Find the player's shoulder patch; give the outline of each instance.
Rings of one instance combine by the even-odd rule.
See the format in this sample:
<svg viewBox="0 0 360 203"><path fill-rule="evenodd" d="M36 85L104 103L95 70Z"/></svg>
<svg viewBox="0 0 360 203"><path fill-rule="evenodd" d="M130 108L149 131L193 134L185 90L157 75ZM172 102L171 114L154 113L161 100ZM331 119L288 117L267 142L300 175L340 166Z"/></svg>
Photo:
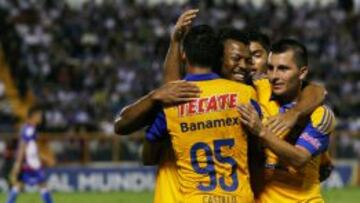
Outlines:
<svg viewBox="0 0 360 203"><path fill-rule="evenodd" d="M328 106L324 105L323 105L319 107L311 114L311 120L312 126L320 132L324 134L330 134L334 129L336 122L335 116L333 112Z"/></svg>

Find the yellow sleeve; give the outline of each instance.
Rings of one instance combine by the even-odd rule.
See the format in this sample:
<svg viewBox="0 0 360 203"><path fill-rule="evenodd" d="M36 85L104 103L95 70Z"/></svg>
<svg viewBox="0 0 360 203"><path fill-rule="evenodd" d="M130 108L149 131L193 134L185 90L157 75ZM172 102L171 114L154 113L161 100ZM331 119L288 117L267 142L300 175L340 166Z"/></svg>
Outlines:
<svg viewBox="0 0 360 203"><path fill-rule="evenodd" d="M254 88L250 86L249 88L250 94L250 99L255 100L253 101L258 101L258 97L256 96L258 96Z"/></svg>
<svg viewBox="0 0 360 203"><path fill-rule="evenodd" d="M319 107L311 114L311 122L314 128L318 130L320 132L324 134L329 134L334 130L336 123L335 115L334 114L332 110L328 107L324 105Z"/></svg>
<svg viewBox="0 0 360 203"><path fill-rule="evenodd" d="M264 78L264 79L255 80L254 82L254 86L257 94L258 101L263 104L267 104L271 99L272 90L271 89L271 85L268 79Z"/></svg>

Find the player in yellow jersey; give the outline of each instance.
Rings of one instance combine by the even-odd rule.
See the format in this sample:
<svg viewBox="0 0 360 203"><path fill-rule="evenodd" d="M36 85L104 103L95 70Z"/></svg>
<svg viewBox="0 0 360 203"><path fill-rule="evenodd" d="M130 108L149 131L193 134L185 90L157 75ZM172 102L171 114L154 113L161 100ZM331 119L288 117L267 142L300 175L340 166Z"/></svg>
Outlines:
<svg viewBox="0 0 360 203"><path fill-rule="evenodd" d="M135 103L125 108L117 119L115 125L116 131L121 134L126 134L138 129L146 124L146 118L150 118L159 101L171 103L175 101L189 101L185 99L196 97L197 89L184 81L168 83L163 87L150 93ZM250 65L249 62L251 57L248 46L248 41L239 35L237 30L229 29L223 32L221 38L223 47L222 68L223 76L230 79L241 82L245 82L246 71ZM165 82L173 81L180 79L179 63L180 65L179 53L181 37L187 25L189 25L199 10L190 10L185 12L180 18L175 28L175 34L173 34L169 50L165 62L165 69L164 74ZM317 86L309 86L304 89L303 94L320 95L313 101L307 102L308 99L305 95L304 99L297 104L301 113L310 111L322 102L322 93ZM167 167L174 164L164 164L167 160L162 157L158 172L156 188L162 184L166 185L170 184L168 180L173 180L176 175L173 170L173 167ZM155 190L155 202L173 202L168 199L161 201L156 196L165 197L159 193L160 190ZM172 187L163 187L164 193L173 194ZM253 160L249 159L252 164L258 158L250 156ZM158 160L157 153L144 153L151 154ZM280 124L289 119L280 120ZM186 98L178 98L180 94ZM150 164L155 164L160 163L155 161ZM185 96L186 90L190 92ZM155 146L152 144L150 148ZM251 41L250 48L252 43Z"/></svg>
<svg viewBox="0 0 360 203"><path fill-rule="evenodd" d="M250 187L247 163L247 136L241 127L236 109L236 105L248 103L256 97L255 92L252 87L219 78L219 76L212 72L212 68L217 64L218 54L218 44L215 32L208 26L202 25L200 26L192 27L183 40L183 56L186 62L187 73L185 80L192 81L200 88L202 92L199 98L190 102L170 107L164 107L164 112L160 112L148 129L146 135L147 140L156 142L169 136L175 153L180 192L182 196L182 202L199 202L203 203L212 202L253 202L253 195Z"/></svg>
<svg viewBox="0 0 360 203"><path fill-rule="evenodd" d="M253 83L257 93L259 101L264 106L266 107L271 98L271 90L270 83L266 76L268 55L270 48L270 40L265 34L256 31L248 33L250 42L249 48L252 56L251 74L253 78ZM321 106L315 101L323 101L325 90L320 86L312 84L312 91L303 91L300 100L303 100L298 105L282 114L273 113L267 120L266 124L272 130L278 134L284 134L292 129L299 121L309 116L316 107ZM320 181L326 180L330 175L333 169L333 165L329 153L328 152L321 154ZM314 100L316 103L311 104ZM312 99L305 99L310 98ZM313 108L306 108L311 107Z"/></svg>
<svg viewBox="0 0 360 203"><path fill-rule="evenodd" d="M267 126L262 124L255 110L250 106L241 105L239 108L242 123L247 126L252 133L262 139L268 149L266 166L268 170L268 181L264 190L257 201L258 202L324 202L321 196L320 189L319 170L321 162L321 155L325 153L329 143L329 137L334 128L335 122L335 117L331 110L325 106L318 107L308 118L305 122L300 124L285 137L279 137L271 130ZM303 82L308 72L307 55L306 48L298 42L293 40L283 40L273 45L269 58L268 76L271 83L272 99L267 108L272 113L282 113L292 108L299 98Z"/></svg>
<svg viewBox="0 0 360 203"><path fill-rule="evenodd" d="M141 128L148 124L150 119L154 117L154 112L157 112L159 104L166 106L172 105L176 103L181 103L189 101L196 97L200 93L198 87L186 81L173 81L180 77L180 75L174 71L168 71L165 65L164 76L164 81L167 83L161 87L151 92L136 102L124 108L117 119L114 126L116 133L124 135L132 133L132 132ZM159 144L144 142L143 157L143 163L146 165L158 165L155 188L154 198L153 203L175 203L180 197L178 180L173 150L168 144L168 139ZM197 8L184 12L179 18L172 33L171 40L175 43L171 43L176 49L180 47L180 41L182 40L184 33L184 29L188 28L198 12ZM175 53L169 52L167 58ZM168 147L163 147L164 144Z"/></svg>

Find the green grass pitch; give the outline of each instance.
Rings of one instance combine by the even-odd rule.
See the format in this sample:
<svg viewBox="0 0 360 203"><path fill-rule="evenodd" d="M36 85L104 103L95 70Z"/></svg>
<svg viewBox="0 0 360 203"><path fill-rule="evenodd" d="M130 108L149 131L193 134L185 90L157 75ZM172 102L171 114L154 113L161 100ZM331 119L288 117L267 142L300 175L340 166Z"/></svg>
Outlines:
<svg viewBox="0 0 360 203"><path fill-rule="evenodd" d="M54 202L57 203L151 203L153 194L152 192L142 192L138 193L132 192L114 192L110 193L54 193ZM360 188L352 187L353 188L337 189L329 189L323 191L323 195L326 203L356 203L360 202ZM42 203L39 194L35 193L31 194L21 194L18 199L17 203ZM0 203L6 203L6 196L3 192L0 196Z"/></svg>

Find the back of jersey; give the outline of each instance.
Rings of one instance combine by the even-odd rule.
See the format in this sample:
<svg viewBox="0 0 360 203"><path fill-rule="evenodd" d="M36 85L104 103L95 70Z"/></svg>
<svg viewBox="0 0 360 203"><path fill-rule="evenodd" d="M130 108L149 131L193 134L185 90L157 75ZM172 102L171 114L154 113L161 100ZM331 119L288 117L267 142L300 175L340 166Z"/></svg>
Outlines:
<svg viewBox="0 0 360 203"><path fill-rule="evenodd" d="M174 149L177 162L180 188L180 192L184 198L184 202L250 202L254 199L250 188L248 167L247 162L247 137L241 127L238 113L235 107L239 104L249 103L251 99L255 99L255 92L251 87L243 85L223 79L216 78L211 80L194 81L198 85L202 92L200 98L184 104L164 109L167 128Z"/></svg>

